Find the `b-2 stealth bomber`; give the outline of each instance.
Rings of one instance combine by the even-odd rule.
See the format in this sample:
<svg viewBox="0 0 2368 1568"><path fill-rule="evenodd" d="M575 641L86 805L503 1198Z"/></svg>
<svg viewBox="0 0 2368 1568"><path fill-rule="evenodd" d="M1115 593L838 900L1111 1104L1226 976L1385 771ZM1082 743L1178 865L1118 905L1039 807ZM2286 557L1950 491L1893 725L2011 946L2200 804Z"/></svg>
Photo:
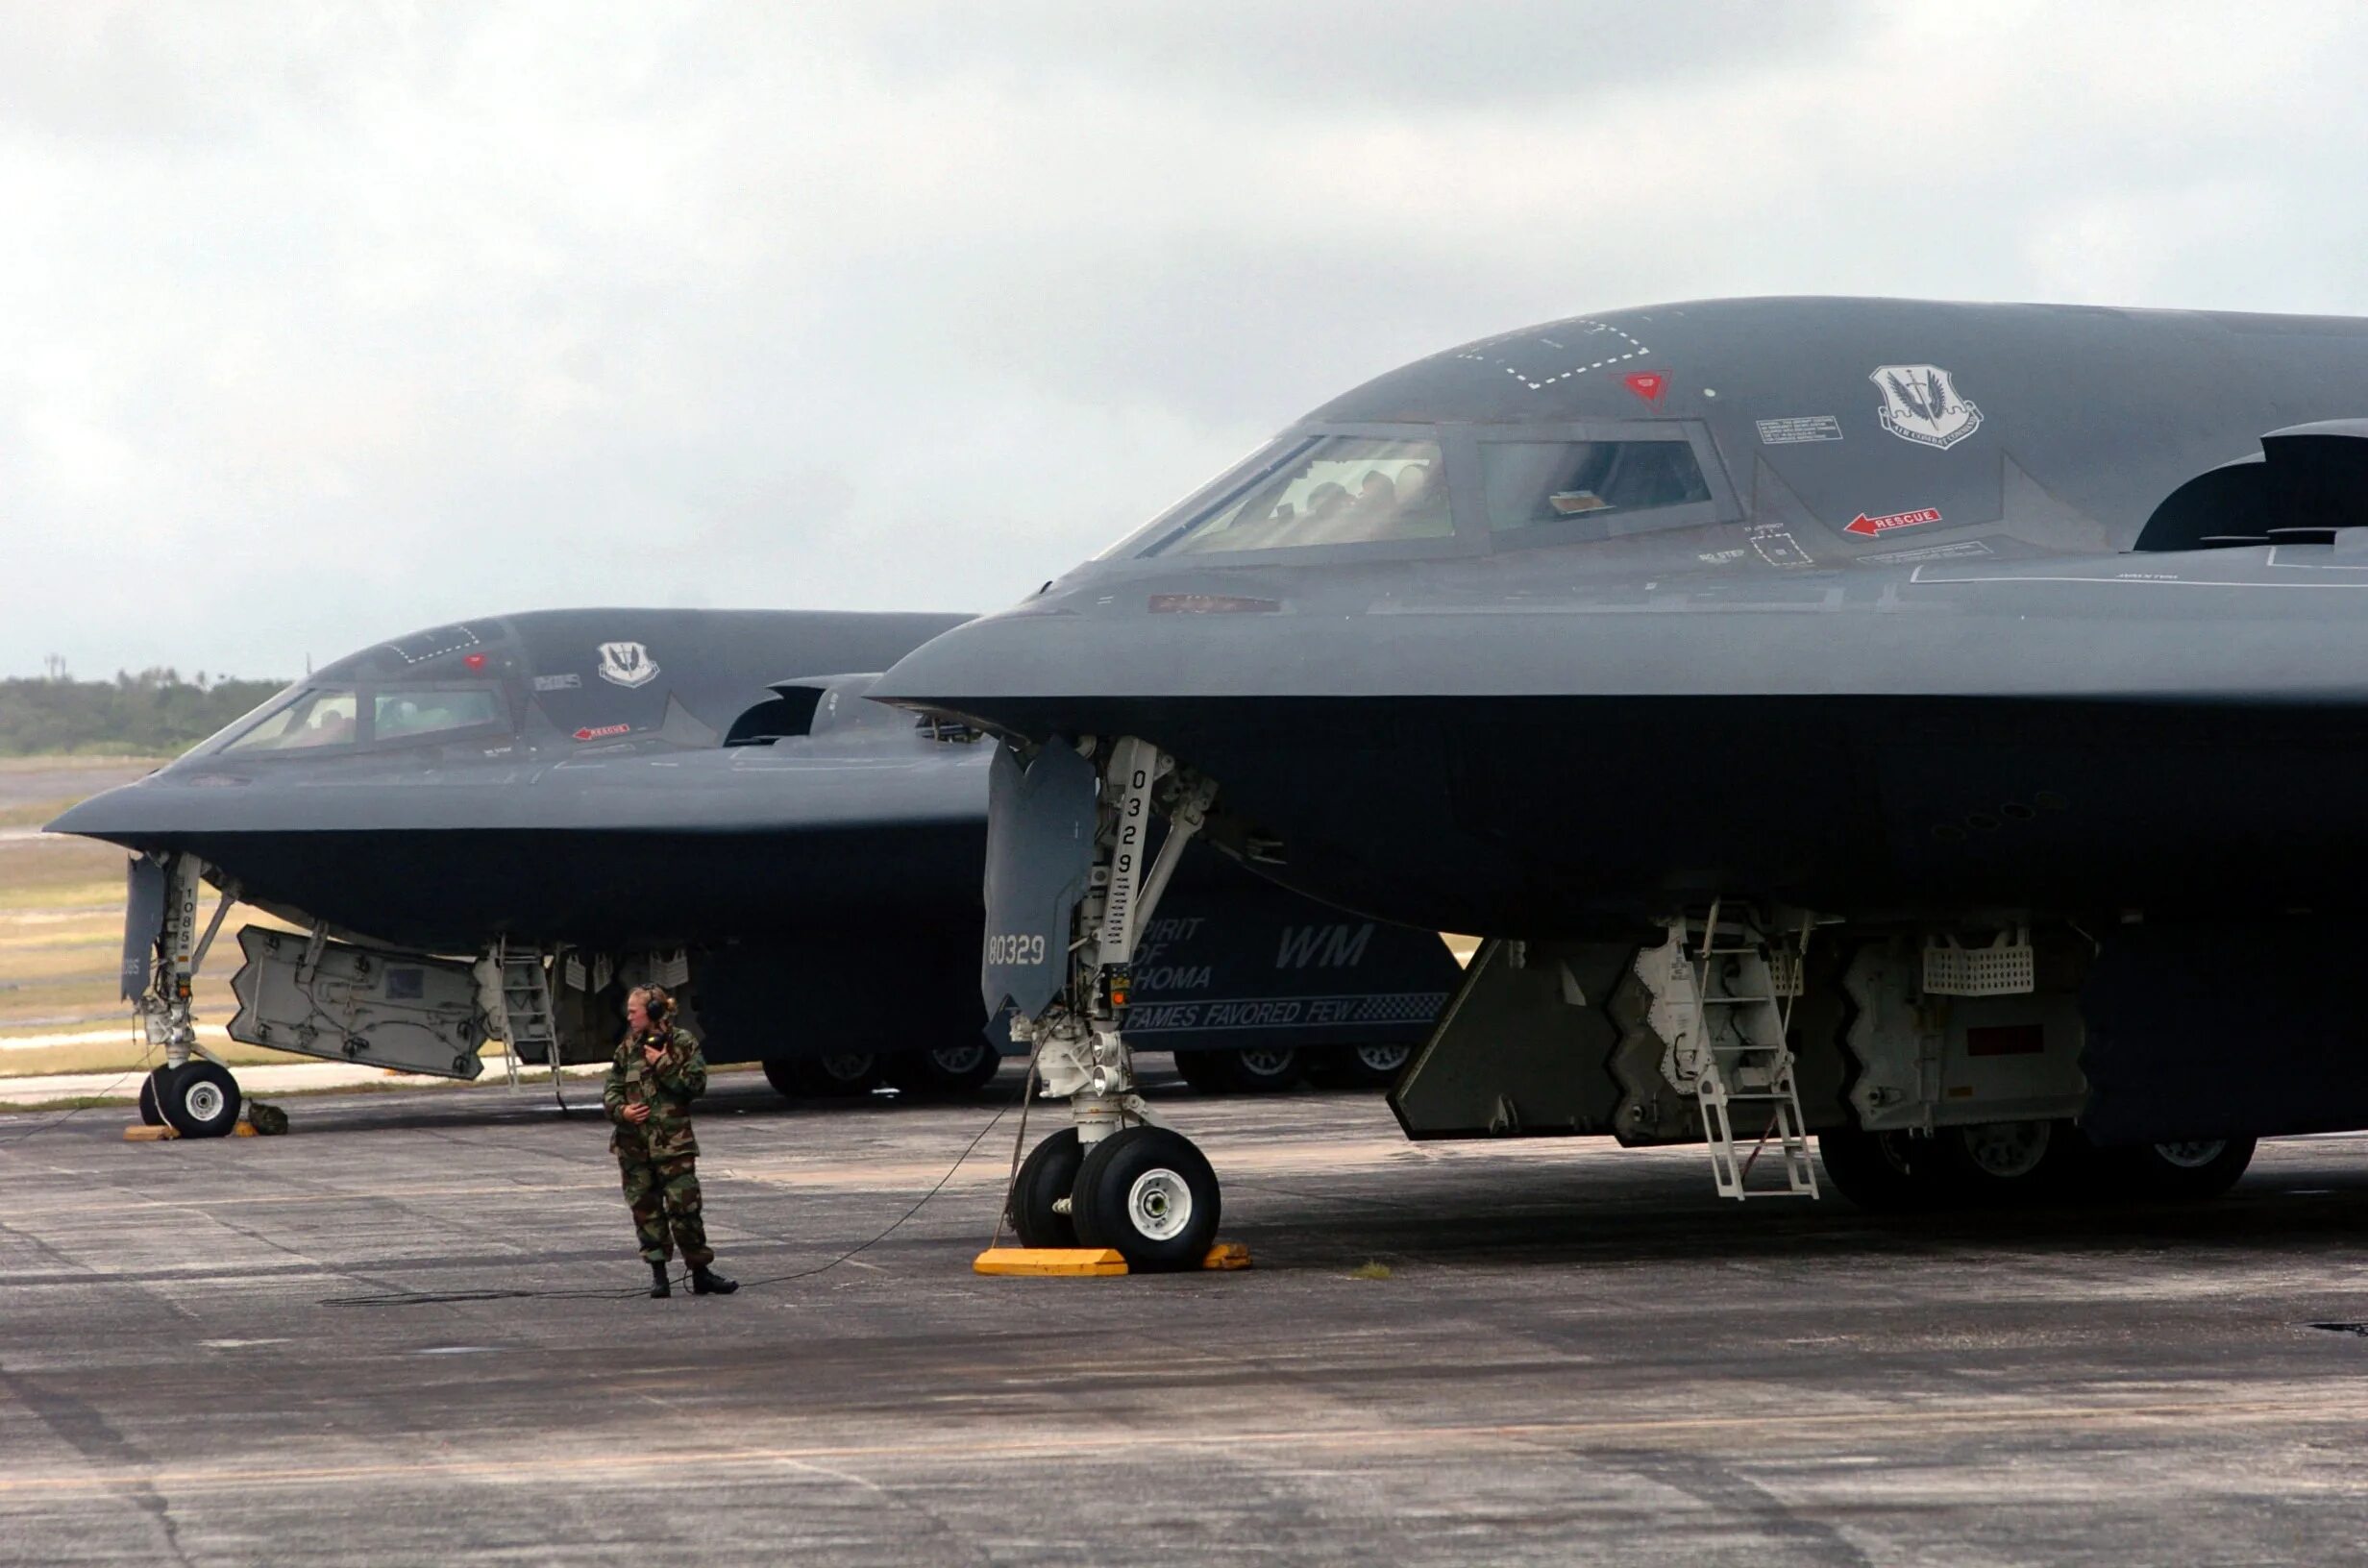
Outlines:
<svg viewBox="0 0 2368 1568"><path fill-rule="evenodd" d="M1013 608L953 629L900 661L872 694L1003 738L992 823L984 995L1068 1069L1077 1131L1023 1188L1023 1230L1120 1246L1139 1267L1188 1265L1215 1229L1216 1179L1187 1139L1126 1115L1129 968L1164 874L1134 835L1154 815L1289 887L1369 917L1491 937L1392 1102L1412 1137L1608 1134L1628 1142L1705 1140L1720 1193L1815 1195L1819 1171L1879 1205L2091 1188L2107 1177L2155 1192L2221 1189L2265 1134L2368 1126L2368 1075L2350 991L2368 844L2352 806L2368 775L2368 321L2102 307L1773 298L1623 309L1509 332L1418 360L1334 400L1138 531Z"/></svg>
<svg viewBox="0 0 2368 1568"><path fill-rule="evenodd" d="M188 984L235 897L284 919L239 929L233 1039L302 1054L465 1079L481 1073L487 1040L506 1041L508 1066L604 1060L618 1034L625 988L651 979L678 988L714 1060L759 1060L784 1092L849 1095L886 1079L907 1091L964 1092L992 1077L1001 1058L974 988L989 753L972 731L867 701L873 674L958 616L609 609L534 612L447 625L382 644L329 665L148 778L86 801L50 825L133 848L123 982L163 1061L142 1094L148 1114L192 1135L227 1132L240 1111L234 1077L198 1051ZM1319 908L1203 852L1152 941L1144 985L1154 1037L1202 1087L1274 1088L1307 1072L1350 1081L1386 1079L1412 1052L1458 972L1440 940Z"/></svg>

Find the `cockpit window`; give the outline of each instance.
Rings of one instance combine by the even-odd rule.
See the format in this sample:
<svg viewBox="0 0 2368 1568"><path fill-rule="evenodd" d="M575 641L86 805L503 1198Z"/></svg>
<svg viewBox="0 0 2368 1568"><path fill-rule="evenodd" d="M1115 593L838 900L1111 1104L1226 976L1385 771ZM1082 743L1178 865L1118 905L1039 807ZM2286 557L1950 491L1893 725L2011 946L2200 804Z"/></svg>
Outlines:
<svg viewBox="0 0 2368 1568"><path fill-rule="evenodd" d="M380 746L397 744L448 731L487 728L506 723L499 693L482 686L457 689L402 689L378 693L374 702L374 743Z"/></svg>
<svg viewBox="0 0 2368 1568"><path fill-rule="evenodd" d="M302 694L233 741L223 749L230 752L282 752L351 747L357 739L358 696L353 689L315 689Z"/></svg>
<svg viewBox="0 0 2368 1568"><path fill-rule="evenodd" d="M1301 435L1276 442L1136 535L1138 556L1177 555L1449 537L1454 533L1440 446L1433 441L1369 436Z"/></svg>
<svg viewBox="0 0 2368 1568"><path fill-rule="evenodd" d="M1482 442L1483 483L1491 530L1501 533L1551 527L1564 538L1605 538L1634 532L1665 524L1629 521L1637 515L1712 501L1712 495L1690 445L1684 439L1534 442Z"/></svg>

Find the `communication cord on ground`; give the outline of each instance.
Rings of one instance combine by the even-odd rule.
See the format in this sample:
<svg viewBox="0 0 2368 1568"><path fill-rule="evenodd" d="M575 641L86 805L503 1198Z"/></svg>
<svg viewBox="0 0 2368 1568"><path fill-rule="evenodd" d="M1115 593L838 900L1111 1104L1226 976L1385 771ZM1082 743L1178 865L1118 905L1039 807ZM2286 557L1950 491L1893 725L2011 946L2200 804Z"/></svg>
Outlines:
<svg viewBox="0 0 2368 1568"><path fill-rule="evenodd" d="M0 1141L0 1147L12 1146L40 1133L54 1129L86 1111L99 1107L86 1103L71 1108L60 1115L39 1123L9 1139ZM111 1107L113 1103L109 1098L127 1081L144 1074L147 1068L130 1069L87 1098Z"/></svg>
<svg viewBox="0 0 2368 1568"><path fill-rule="evenodd" d="M86 1100L105 1103L126 1081L147 1074L151 1069L149 1065L154 1055L154 1044L147 1041L143 1031L140 1036L142 1042L140 1060L133 1068L129 1069ZM0 1147L10 1147L38 1134L61 1126L85 1111L99 1108L90 1102L71 1108L60 1115L38 1123L0 1142Z"/></svg>
<svg viewBox="0 0 2368 1568"><path fill-rule="evenodd" d="M1008 1172L1003 1201L998 1208L988 1245L988 1251L997 1250L1017 1191L1017 1180L1025 1147L1026 1129L1029 1112L1037 1087L1042 1040L1040 1036L1032 1044L1021 1104L1021 1113Z"/></svg>
<svg viewBox="0 0 2368 1568"><path fill-rule="evenodd" d="M316 1305L331 1307L365 1307L447 1304L501 1300L624 1300L648 1297L649 1286L625 1289L584 1289L575 1290L498 1289L441 1292L395 1291L321 1299ZM793 1272L739 1282L743 1290L809 1279L840 1266L893 1235L942 1190L1011 1110L1004 1105L977 1132L938 1180L891 1223L871 1237L824 1262ZM691 1275L686 1270L671 1280L675 1286L688 1286ZM1029 1088L1033 1089L1035 1065L1031 1062Z"/></svg>

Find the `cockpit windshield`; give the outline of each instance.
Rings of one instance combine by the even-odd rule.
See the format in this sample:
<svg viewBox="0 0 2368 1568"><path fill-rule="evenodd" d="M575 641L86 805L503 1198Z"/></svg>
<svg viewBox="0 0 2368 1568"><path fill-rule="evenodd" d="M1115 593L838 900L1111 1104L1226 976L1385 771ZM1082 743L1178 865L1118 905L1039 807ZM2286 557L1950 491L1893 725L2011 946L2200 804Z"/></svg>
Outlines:
<svg viewBox="0 0 2368 1568"><path fill-rule="evenodd" d="M201 752L292 754L417 746L510 731L510 716L500 689L487 685L358 687L342 685L307 688L289 693L233 728L202 747Z"/></svg>
<svg viewBox="0 0 2368 1568"><path fill-rule="evenodd" d="M505 723L506 715L499 692L482 686L448 689L404 689L382 691L375 697L374 738L379 745L393 744L456 730L485 728Z"/></svg>
<svg viewBox="0 0 2368 1568"><path fill-rule="evenodd" d="M358 693L351 688L339 689L315 689L300 693L294 699L230 742L224 749L233 752L292 751L353 746L357 739Z"/></svg>
<svg viewBox="0 0 2368 1568"><path fill-rule="evenodd" d="M1113 549L1112 555L1166 556L1450 537L1454 530L1440 446L1434 441L1390 437L1303 434L1279 439Z"/></svg>
<svg viewBox="0 0 2368 1568"><path fill-rule="evenodd" d="M1669 525L1664 516L1632 522L1641 513L1662 513L1709 502L1713 498L1696 457L1684 438L1561 441L1486 441L1481 447L1483 481L1491 531L1499 534L1549 528L1564 540L1611 537Z"/></svg>

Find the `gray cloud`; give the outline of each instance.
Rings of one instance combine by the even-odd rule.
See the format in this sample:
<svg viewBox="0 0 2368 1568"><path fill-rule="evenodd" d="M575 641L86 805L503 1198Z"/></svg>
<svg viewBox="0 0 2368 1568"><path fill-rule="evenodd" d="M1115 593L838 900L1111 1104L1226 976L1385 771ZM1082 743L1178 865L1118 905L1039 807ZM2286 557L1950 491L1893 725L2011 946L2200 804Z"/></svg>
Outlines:
<svg viewBox="0 0 2368 1568"><path fill-rule="evenodd" d="M1004 603L1129 527L1294 414L1403 359L1513 325L1607 306L1730 293L1863 292L2368 312L2368 203L2351 164L2368 135L2368 13L2352 5L2183 6L955 6L12 8L0 25L0 529L19 592L0 629L0 671L33 671L53 650L86 672L152 662L277 673L454 615L596 600L960 608Z"/></svg>

